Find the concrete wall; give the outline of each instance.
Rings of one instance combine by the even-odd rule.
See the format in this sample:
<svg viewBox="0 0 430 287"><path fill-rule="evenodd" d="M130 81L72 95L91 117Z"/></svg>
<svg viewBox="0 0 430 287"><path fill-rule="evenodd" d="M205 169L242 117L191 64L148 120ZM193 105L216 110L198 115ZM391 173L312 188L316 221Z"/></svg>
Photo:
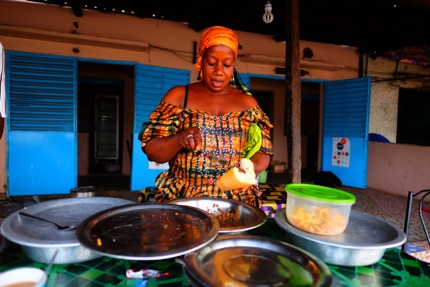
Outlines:
<svg viewBox="0 0 430 287"><path fill-rule="evenodd" d="M430 147L424 147L413 145L393 144L389 143L369 142L368 166L367 181L368 186L377 189L386 191L394 194L407 195L408 191L416 191L430 188Z"/></svg>
<svg viewBox="0 0 430 287"><path fill-rule="evenodd" d="M399 89L404 88L418 89L427 84L420 79L407 81L396 78L395 74L424 75L430 75L430 69L402 62L397 63L394 61L377 58L368 62L368 75L372 77L371 96L370 119L369 132L383 135L391 142L390 144L384 143L369 142L367 185L369 187L386 191L393 194L406 195L409 190L414 191L426 188L430 188L430 147L412 145L396 144Z"/></svg>
<svg viewBox="0 0 430 287"><path fill-rule="evenodd" d="M403 62L399 62L396 69L396 62L391 60L378 59L368 61L368 75L372 77L371 96L370 121L369 132L383 135L392 143L396 143L397 129L397 120L398 104L399 88L403 88L418 89L427 84L426 82L418 78L415 80L411 79L407 81L395 76L395 74L401 74L413 76L422 75L430 75L430 69L415 65Z"/></svg>

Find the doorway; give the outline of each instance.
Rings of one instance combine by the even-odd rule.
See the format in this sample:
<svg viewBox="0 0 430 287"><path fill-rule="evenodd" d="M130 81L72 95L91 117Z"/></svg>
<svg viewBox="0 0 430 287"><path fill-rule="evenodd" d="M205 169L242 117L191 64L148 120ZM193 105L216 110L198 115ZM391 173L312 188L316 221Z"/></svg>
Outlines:
<svg viewBox="0 0 430 287"><path fill-rule="evenodd" d="M131 155L130 146L133 123L133 96L134 74L133 67L117 65L84 62L79 64L78 73L78 186L95 186L105 191L120 190L130 190L130 161Z"/></svg>
<svg viewBox="0 0 430 287"><path fill-rule="evenodd" d="M259 106L262 110L269 118L269 119L273 119L274 109L274 93L273 91L261 90L251 90L252 95L256 98L257 101ZM273 137L273 134L271 134L271 137Z"/></svg>
<svg viewBox="0 0 430 287"><path fill-rule="evenodd" d="M79 78L78 89L78 132L80 136L87 138L86 149L87 157L80 167L86 167L88 175L121 174L122 170L121 164L122 162L121 154L119 152L122 148L121 144L122 140L122 114L120 111L122 106L123 92L123 82L118 80ZM80 153L79 160L84 160ZM78 149L82 151L85 149Z"/></svg>
<svg viewBox="0 0 430 287"><path fill-rule="evenodd" d="M318 172L319 147L320 133L320 123L321 119L320 110L320 83L310 83L302 82L301 87L301 131L302 153L302 182L313 182Z"/></svg>
<svg viewBox="0 0 430 287"><path fill-rule="evenodd" d="M321 83L317 82L301 82L301 123L302 165L302 181L313 181L318 169L319 151L320 129L321 118L320 111L320 105ZM274 155L271 161L284 162L288 162L287 146L287 140L284 132L285 118L285 80L252 77L251 80L252 93L265 113L269 115L271 122L274 126L271 133L274 150ZM286 177L284 173L278 174L269 174L269 180L275 183L284 184Z"/></svg>

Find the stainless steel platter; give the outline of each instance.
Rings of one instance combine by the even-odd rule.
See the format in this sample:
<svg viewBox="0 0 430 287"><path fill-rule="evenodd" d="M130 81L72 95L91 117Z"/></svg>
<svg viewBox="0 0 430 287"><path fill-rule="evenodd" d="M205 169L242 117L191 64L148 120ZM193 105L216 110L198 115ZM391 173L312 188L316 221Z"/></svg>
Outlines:
<svg viewBox="0 0 430 287"><path fill-rule="evenodd" d="M219 233L225 233L244 232L259 227L265 223L267 217L264 211L259 208L234 200L215 198L184 198L180 199L174 199L168 203L195 207L215 215L220 223Z"/></svg>
<svg viewBox="0 0 430 287"><path fill-rule="evenodd" d="M217 237L219 229L219 224L215 216L195 207L167 204L144 204L124 206L107 210L94 215L83 222L76 230L78 240L86 247L101 254L111 257L132 260L157 260L176 257L203 247Z"/></svg>
<svg viewBox="0 0 430 287"><path fill-rule="evenodd" d="M194 286L235 286L239 287L276 286L304 287L311 286L318 287L331 285L332 277L330 270L322 261L309 253L289 244L275 240L251 235L228 234L219 236L216 240L196 252L188 253L184 258L184 273Z"/></svg>
<svg viewBox="0 0 430 287"><path fill-rule="evenodd" d="M1 232L0 233L0 253L2 252L6 245L6 240L3 236ZM3 221L3 220L4 219L0 218L0 229Z"/></svg>
<svg viewBox="0 0 430 287"><path fill-rule="evenodd" d="M406 237L403 231L395 225L388 222L381 218L362 212L351 210L348 226L342 234L330 236L318 235L313 234L297 229L289 223L286 217L286 208L277 211L275 219L276 223L287 232L288 242L301 248L313 254L325 262L331 264L345 266L363 266L376 263L384 255L386 248L396 247L400 246L406 241Z"/></svg>
<svg viewBox="0 0 430 287"><path fill-rule="evenodd" d="M95 197L91 198L69 198L46 201L26 207L11 214L5 219L1 225L1 233L9 240L20 245L25 254L33 260L44 263L48 263L58 249L58 253L54 261L55 264L62 264L75 263L90 260L101 256L101 255L86 248L80 244L76 237L75 230L60 230L53 224L35 219L28 218L18 214L22 211L57 222L58 224L67 225L71 224L78 225L87 218L96 213L116 206L132 204L134 202L127 200L118 198L106 197Z"/></svg>

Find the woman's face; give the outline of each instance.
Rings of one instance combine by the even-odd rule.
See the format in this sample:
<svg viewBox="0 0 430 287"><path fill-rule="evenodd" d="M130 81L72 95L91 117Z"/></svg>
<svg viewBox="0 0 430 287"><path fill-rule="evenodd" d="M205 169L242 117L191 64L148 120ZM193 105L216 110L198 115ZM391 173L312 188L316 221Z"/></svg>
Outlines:
<svg viewBox="0 0 430 287"><path fill-rule="evenodd" d="M234 52L229 48L225 46L221 45L216 45L207 49L204 54L202 58L202 80L211 90L216 91L221 91L229 86L230 81L233 75L234 69L234 65L235 61Z"/></svg>

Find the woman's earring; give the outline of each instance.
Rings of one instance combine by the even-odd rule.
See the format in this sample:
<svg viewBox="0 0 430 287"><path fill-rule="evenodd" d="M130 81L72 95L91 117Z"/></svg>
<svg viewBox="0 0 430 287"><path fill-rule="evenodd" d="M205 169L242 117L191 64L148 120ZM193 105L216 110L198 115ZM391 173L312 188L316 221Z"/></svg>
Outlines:
<svg viewBox="0 0 430 287"><path fill-rule="evenodd" d="M203 74L201 69L198 74L197 80L198 79L200 82L203 78Z"/></svg>

